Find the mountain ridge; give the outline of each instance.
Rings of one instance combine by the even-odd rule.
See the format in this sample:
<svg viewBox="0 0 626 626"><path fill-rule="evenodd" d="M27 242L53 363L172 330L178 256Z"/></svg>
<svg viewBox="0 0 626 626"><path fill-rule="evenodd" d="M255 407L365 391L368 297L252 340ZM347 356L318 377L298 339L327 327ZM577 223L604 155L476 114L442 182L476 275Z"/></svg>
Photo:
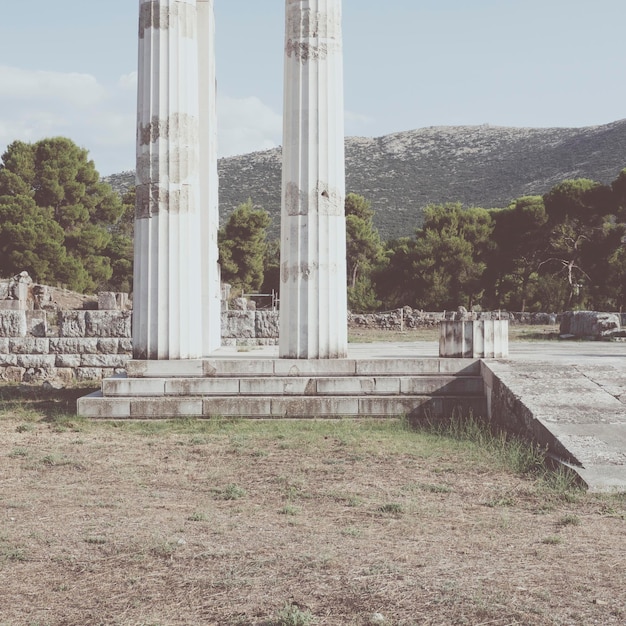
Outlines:
<svg viewBox="0 0 626 626"><path fill-rule="evenodd" d="M606 184L612 182L626 165L626 118L608 124L576 128L527 128L484 125L478 126L434 126L375 137L346 137L346 191L363 195L373 203L374 222L384 239L411 235L421 224L423 208L432 203L459 202L466 206L480 206L487 209L504 207L519 196L544 194L556 184L568 178L588 178ZM278 236L280 220L281 147L242 155L221 158L218 163L220 182L220 215L223 222L237 206L249 198L272 215L271 236ZM121 193L134 184L134 172L125 172L104 178Z"/></svg>

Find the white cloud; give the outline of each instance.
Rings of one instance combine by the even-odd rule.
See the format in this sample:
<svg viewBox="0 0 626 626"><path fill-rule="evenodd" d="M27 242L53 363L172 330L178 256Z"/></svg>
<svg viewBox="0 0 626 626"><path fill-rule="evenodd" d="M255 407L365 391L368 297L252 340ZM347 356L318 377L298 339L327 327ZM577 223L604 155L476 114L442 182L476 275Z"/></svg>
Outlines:
<svg viewBox="0 0 626 626"><path fill-rule="evenodd" d="M121 76L111 84L103 85L93 76L71 73L33 71L0 65L0 155L7 145L16 140L32 142L51 136L66 136L88 151L98 170L104 175L134 168L135 152L136 96L137 72L131 72ZM257 97L235 98L224 95L218 99L218 147L220 156L228 156L272 148L280 144L282 133L282 117Z"/></svg>
<svg viewBox="0 0 626 626"><path fill-rule="evenodd" d="M230 156L273 148L280 144L282 135L282 117L265 104L257 97L252 96L238 99L222 95L218 100L218 147L220 156Z"/></svg>
<svg viewBox="0 0 626 626"><path fill-rule="evenodd" d="M92 75L86 74L27 70L15 67L0 65L0 98L27 101L40 98L52 99L80 107L87 107L95 105L105 97L105 90Z"/></svg>

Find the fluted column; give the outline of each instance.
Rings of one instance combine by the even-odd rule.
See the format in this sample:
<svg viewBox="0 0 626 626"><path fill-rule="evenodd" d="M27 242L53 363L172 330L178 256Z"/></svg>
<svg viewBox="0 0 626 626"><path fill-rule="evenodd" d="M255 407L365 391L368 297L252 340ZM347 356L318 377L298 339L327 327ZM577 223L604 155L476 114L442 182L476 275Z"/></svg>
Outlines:
<svg viewBox="0 0 626 626"><path fill-rule="evenodd" d="M220 339L219 274L217 263L217 170L215 150L215 108L212 0L140 0L137 147L137 198L136 203L133 333L134 357L140 359L185 359L205 356L218 347Z"/></svg>
<svg viewBox="0 0 626 626"><path fill-rule="evenodd" d="M344 203L345 195L343 71L341 17L341 0L286 0L286 22L281 240L280 331L279 355L283 358L341 358L347 355L346 237Z"/></svg>

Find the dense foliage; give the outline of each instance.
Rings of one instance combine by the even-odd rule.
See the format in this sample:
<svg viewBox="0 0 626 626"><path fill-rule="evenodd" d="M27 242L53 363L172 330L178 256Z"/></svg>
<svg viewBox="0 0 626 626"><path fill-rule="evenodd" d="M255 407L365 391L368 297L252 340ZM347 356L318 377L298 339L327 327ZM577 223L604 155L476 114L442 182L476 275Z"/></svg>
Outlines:
<svg viewBox="0 0 626 626"><path fill-rule="evenodd" d="M115 274L111 259L119 259L127 254L130 241L112 236L111 227L120 217L124 209L120 199L107 184L100 182L100 177L86 151L65 138L51 138L32 144L17 141L11 144L3 155L0 165L0 274L7 276L26 270L36 281L63 285L80 292L91 291L110 286Z"/></svg>
<svg viewBox="0 0 626 626"><path fill-rule="evenodd" d="M347 264L348 301L352 311L390 309L405 305L430 310L454 309L461 305L469 308L558 311L579 308L620 311L626 303L626 168L609 187L587 179L564 180L543 196L518 197L503 209L466 208L457 202L428 206L414 235L383 243L373 223L375 212L367 198L352 193L346 196ZM7 148L0 164L0 275L7 276L26 270L38 282L61 284L81 292L99 289L132 290L133 190L120 199L100 178L86 151L64 138L52 138L32 144L16 141ZM268 241L269 214L249 201L237 207L221 230L218 237L223 280L243 292L279 291L280 255L278 240Z"/></svg>

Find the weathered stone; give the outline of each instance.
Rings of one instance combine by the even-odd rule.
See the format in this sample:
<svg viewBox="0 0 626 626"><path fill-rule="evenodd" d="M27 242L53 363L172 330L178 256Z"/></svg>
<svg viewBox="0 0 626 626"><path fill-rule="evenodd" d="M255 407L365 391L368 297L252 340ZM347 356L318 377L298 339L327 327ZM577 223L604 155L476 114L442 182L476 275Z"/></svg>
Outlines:
<svg viewBox="0 0 626 626"><path fill-rule="evenodd" d="M257 311L255 318L255 335L257 339L277 338L279 334L279 314L275 311Z"/></svg>
<svg viewBox="0 0 626 626"><path fill-rule="evenodd" d="M91 338L52 338L50 341L50 352L57 354L96 354L98 351L98 340Z"/></svg>
<svg viewBox="0 0 626 626"><path fill-rule="evenodd" d="M26 311L27 332L34 337L46 337L48 329L47 322L47 316L46 311L36 310L34 311Z"/></svg>
<svg viewBox="0 0 626 626"><path fill-rule="evenodd" d="M51 369L55 367L56 356L53 353L52 355L46 354L45 355L41 354L36 355L32 354L22 355L16 355L17 359L17 366L29 369Z"/></svg>
<svg viewBox="0 0 626 626"><path fill-rule="evenodd" d="M62 384L60 385L66 386L70 384L75 380L74 368L63 368L57 367L54 371L54 381Z"/></svg>
<svg viewBox="0 0 626 626"><path fill-rule="evenodd" d="M34 355L49 354L49 340L40 338L30 337L25 337L23 338L18 338L10 339L9 344L9 352L13 354L32 354Z"/></svg>
<svg viewBox="0 0 626 626"><path fill-rule="evenodd" d="M222 314L222 333L224 337L231 338L255 338L255 319L256 315L254 311L229 311Z"/></svg>
<svg viewBox="0 0 626 626"><path fill-rule="evenodd" d="M6 367L0 367L0 378L6 382L15 383L20 383L24 381L25 368L18 367L12 366Z"/></svg>
<svg viewBox="0 0 626 626"><path fill-rule="evenodd" d="M118 310L116 295L114 292L98 292L98 310Z"/></svg>
<svg viewBox="0 0 626 626"><path fill-rule="evenodd" d="M98 352L104 354L117 354L119 346L119 339L99 339L97 343Z"/></svg>
<svg viewBox="0 0 626 626"><path fill-rule="evenodd" d="M17 366L17 355L11 354L8 351L0 353L0 366Z"/></svg>
<svg viewBox="0 0 626 626"><path fill-rule="evenodd" d="M59 336L66 338L83 338L86 334L86 311L60 311L58 315Z"/></svg>
<svg viewBox="0 0 626 626"><path fill-rule="evenodd" d="M9 353L9 338L1 337L0 338L0 355Z"/></svg>
<svg viewBox="0 0 626 626"><path fill-rule="evenodd" d="M80 367L75 370L76 378L79 381L83 381L98 380L102 379L102 369L98 368Z"/></svg>
<svg viewBox="0 0 626 626"><path fill-rule="evenodd" d="M27 334L27 329L26 316L24 311L0 310L0 337L25 337Z"/></svg>
<svg viewBox="0 0 626 626"><path fill-rule="evenodd" d="M120 338L118 348L119 353L132 354L133 346L132 339L128 338Z"/></svg>
<svg viewBox="0 0 626 626"><path fill-rule="evenodd" d="M85 337L116 338L127 338L131 337L131 317L132 315L130 311L86 311L86 326Z"/></svg>
<svg viewBox="0 0 626 626"><path fill-rule="evenodd" d="M563 335L571 335L578 338L586 338L601 339L612 335L620 331L620 315L615 313L608 313L589 311L570 311L562 314L560 326L560 333Z"/></svg>
<svg viewBox="0 0 626 626"><path fill-rule="evenodd" d="M58 368L76 368L80 367L81 363L81 355L77 354L56 354L55 365Z"/></svg>
<svg viewBox="0 0 626 626"><path fill-rule="evenodd" d="M123 367L128 359L126 356L114 354L83 354L81 357L81 367L89 367L110 368Z"/></svg>

